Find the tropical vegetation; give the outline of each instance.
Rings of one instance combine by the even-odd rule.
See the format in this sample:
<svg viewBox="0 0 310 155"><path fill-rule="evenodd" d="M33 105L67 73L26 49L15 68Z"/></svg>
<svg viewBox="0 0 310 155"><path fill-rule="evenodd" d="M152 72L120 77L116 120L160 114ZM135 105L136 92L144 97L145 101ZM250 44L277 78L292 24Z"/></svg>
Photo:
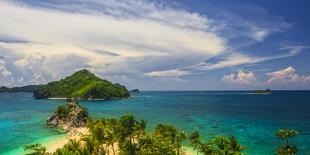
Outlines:
<svg viewBox="0 0 310 155"><path fill-rule="evenodd" d="M294 136L298 135L298 132L295 130L281 129L277 131L276 132L276 137L278 137L281 141L281 143L277 150L277 154L282 155L291 155L296 154L298 150L297 147L289 142L289 139L294 137Z"/></svg>
<svg viewBox="0 0 310 155"><path fill-rule="evenodd" d="M68 143L63 147L58 149L53 153L46 152L46 148L39 144L31 144L24 147L27 151L28 155L97 155L114 155L118 154L123 155L178 155L185 154L187 150L184 146L189 146L195 150L195 154L214 155L245 155L247 147L240 144L234 136L218 136L206 138L207 137L202 138L199 132L195 131L188 135L183 131L172 125L166 124L158 124L151 134L146 132L147 122L141 118L141 120L137 119L131 114L126 114L117 119L115 118L106 118L94 119L90 117L87 117L86 126L89 130L88 134L79 139L70 139ZM290 139L298 134L298 132L294 130L280 129L275 134L281 142L280 146L277 149L276 154L281 155L294 155L298 151L297 146L293 145L289 140ZM68 112L68 108L61 106L60 105L55 113L61 116L65 116Z"/></svg>

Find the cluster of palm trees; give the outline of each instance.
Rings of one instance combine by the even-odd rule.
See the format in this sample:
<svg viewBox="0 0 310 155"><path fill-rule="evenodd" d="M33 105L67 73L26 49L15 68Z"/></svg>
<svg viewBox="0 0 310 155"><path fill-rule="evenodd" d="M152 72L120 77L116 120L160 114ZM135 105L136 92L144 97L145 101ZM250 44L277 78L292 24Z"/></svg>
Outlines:
<svg viewBox="0 0 310 155"><path fill-rule="evenodd" d="M243 147L237 143L236 139L223 136L214 138L213 140L206 143L202 143L198 132L195 132L188 137L185 132L171 125L158 124L152 134L146 134L146 121L135 119L133 115L125 115L117 119L111 118L107 119L103 118L96 120L92 119L88 119L86 124L90 132L79 140L72 139L62 148L56 150L53 154L56 155L103 155L108 154L114 155L118 154L131 155L176 155L185 154L186 151L183 146L188 141L188 143L202 154L218 154L233 155L241 154ZM34 151L33 154L38 155L47 155L44 148L36 143L36 147L32 147ZM31 150L31 147L27 148Z"/></svg>
<svg viewBox="0 0 310 155"><path fill-rule="evenodd" d="M185 144L190 146L196 151L195 154L214 155L244 155L243 151L247 148L238 143L235 137L223 136L219 136L211 138L204 142L197 131L196 131L188 135L183 131L171 125L167 125L159 124L151 134L146 134L146 121L135 119L133 115L125 115L117 119L111 118L107 119L103 118L95 120L93 119L88 119L86 124L90 132L79 140L72 139L62 148L58 149L53 153L47 153L45 148L39 144L34 144L26 146L25 149L33 151L29 155L95 155L165 155L178 155L186 153ZM288 138L295 136L298 133L294 130L278 130L275 135L285 142L279 147L277 154L284 155L291 155L297 153L297 148L288 142Z"/></svg>
<svg viewBox="0 0 310 155"><path fill-rule="evenodd" d="M248 147L242 146L239 144L234 136L229 136L231 137L225 136L218 136L211 139L210 139L204 143L201 141L199 133L196 131L189 136L189 141L191 145L197 152L198 155L199 151L201 154L210 155L242 155L246 154L241 152L247 148Z"/></svg>
<svg viewBox="0 0 310 155"><path fill-rule="evenodd" d="M133 115L125 115L117 119L112 118L106 119L102 118L97 120L89 119L87 122L87 126L91 134L85 136L79 141L75 140L71 140L62 148L57 150L54 154L57 155L61 155L98 154L122 154L126 155L147 154L181 154L184 150L182 149L183 143L186 139L186 135L185 132L181 131L170 125L158 125L152 135L147 135L145 129L146 131L146 121L140 120L135 119Z"/></svg>

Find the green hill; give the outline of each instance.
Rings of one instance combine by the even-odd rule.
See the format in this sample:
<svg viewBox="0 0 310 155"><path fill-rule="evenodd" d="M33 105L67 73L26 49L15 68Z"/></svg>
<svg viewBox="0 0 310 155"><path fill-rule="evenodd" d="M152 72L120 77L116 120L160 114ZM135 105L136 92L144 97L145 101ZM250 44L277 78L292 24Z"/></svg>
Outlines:
<svg viewBox="0 0 310 155"><path fill-rule="evenodd" d="M100 78L96 76L92 73L85 69L83 69L65 78L58 81L51 82L45 85L40 86L36 91L34 91L33 97L37 99L50 98L71 98L92 99L117 99L126 98L130 95L127 89L123 86L118 83L114 84L106 80Z"/></svg>

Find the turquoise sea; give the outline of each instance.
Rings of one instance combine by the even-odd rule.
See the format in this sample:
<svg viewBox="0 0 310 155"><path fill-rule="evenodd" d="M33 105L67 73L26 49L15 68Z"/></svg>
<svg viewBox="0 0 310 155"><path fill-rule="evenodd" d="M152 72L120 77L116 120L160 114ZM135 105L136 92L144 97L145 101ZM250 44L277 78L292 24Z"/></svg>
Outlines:
<svg viewBox="0 0 310 155"><path fill-rule="evenodd" d="M305 154L310 153L310 91L276 91L268 95L251 94L250 91L177 91L173 92L155 91L150 91L137 94L133 94L131 98L126 100L112 101L80 102L83 106L87 107L91 115L95 117L117 117L129 112L140 118L147 119L149 132L159 123L167 123L172 124L184 130L189 133L197 129L205 139L218 135L235 135L241 144L248 146L247 153L252 155L263 155L273 154L279 142L274 136L274 132L280 128L293 128L298 130L299 134L296 138L292 139L293 143L299 146L299 154ZM0 154L19 154L23 145L36 142L45 142L58 137L63 136L62 132L44 126L45 120L49 117L57 106L65 102L62 100L34 100L31 93L0 93Z"/></svg>

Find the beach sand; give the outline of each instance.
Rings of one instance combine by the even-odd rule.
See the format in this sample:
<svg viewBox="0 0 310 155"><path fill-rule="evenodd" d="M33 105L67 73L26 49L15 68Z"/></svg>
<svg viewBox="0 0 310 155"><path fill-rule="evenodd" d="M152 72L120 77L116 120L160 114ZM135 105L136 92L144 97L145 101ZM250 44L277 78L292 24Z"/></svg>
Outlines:
<svg viewBox="0 0 310 155"><path fill-rule="evenodd" d="M88 134L89 132L87 128L85 127L81 127L83 128L78 128L71 130L73 131L68 132L66 136L65 137L61 137L53 140L46 143L41 144L47 148L47 152L55 152L58 148L62 148L64 145L68 143L69 139L74 139L78 140L84 135Z"/></svg>

